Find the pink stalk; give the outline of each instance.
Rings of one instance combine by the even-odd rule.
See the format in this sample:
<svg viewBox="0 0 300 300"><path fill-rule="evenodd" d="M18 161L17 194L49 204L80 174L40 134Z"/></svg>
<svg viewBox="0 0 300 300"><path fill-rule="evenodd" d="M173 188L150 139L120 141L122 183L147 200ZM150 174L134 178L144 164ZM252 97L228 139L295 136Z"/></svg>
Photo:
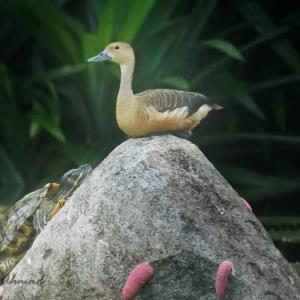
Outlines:
<svg viewBox="0 0 300 300"><path fill-rule="evenodd" d="M1 300L4 294L4 290L3 286L0 286L0 298Z"/></svg>
<svg viewBox="0 0 300 300"><path fill-rule="evenodd" d="M132 300L139 292L143 285L149 281L153 275L154 274L154 270L152 266L147 262L143 262L135 267L131 272L128 277L124 287L122 291L122 296L123 300Z"/></svg>
<svg viewBox="0 0 300 300"><path fill-rule="evenodd" d="M215 284L216 295L219 297L223 297L225 293L227 286L229 275L233 267L233 265L231 261L227 261L225 260L219 265L218 270L216 275Z"/></svg>

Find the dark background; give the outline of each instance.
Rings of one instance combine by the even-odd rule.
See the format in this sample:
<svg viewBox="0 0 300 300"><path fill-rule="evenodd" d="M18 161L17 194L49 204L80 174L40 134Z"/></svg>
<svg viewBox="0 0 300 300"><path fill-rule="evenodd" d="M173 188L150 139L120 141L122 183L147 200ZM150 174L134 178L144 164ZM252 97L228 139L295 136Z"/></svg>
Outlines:
<svg viewBox="0 0 300 300"><path fill-rule="evenodd" d="M299 270L300 217L299 210L300 178L299 170L300 138L299 114L300 104L300 1L253 1L249 0L233 1L208 0L196 1L87 0L83 1L59 0L0 0L0 197L2 205L11 205L23 195L49 181L56 180L68 169L83 163L89 163L95 166L117 145L126 138L117 127L114 113L120 73L116 64L103 64L87 65L86 60L104 48L109 42L119 40L132 43L136 51L137 65L134 80L134 90L138 92L150 88L170 88L203 92L226 109L209 115L195 131L192 139L240 194L252 204L255 213L269 231L275 243L291 263Z"/></svg>

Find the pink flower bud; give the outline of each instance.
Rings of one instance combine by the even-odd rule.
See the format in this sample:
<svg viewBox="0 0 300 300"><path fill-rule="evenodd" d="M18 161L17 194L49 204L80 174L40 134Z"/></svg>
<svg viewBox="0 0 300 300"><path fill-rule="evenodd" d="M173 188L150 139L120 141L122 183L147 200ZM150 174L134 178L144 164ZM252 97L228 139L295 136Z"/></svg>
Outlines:
<svg viewBox="0 0 300 300"><path fill-rule="evenodd" d="M152 266L147 261L136 266L131 272L128 277L124 287L122 291L122 294L123 300L132 300L137 295L144 284L148 282L153 275L154 274L154 270Z"/></svg>
<svg viewBox="0 0 300 300"><path fill-rule="evenodd" d="M233 267L233 265L231 261L227 261L225 260L219 265L218 270L216 275L215 284L216 295L219 297L223 297L225 293L228 281L229 275Z"/></svg>
<svg viewBox="0 0 300 300"><path fill-rule="evenodd" d="M250 204L244 199L242 199L246 207L251 211L252 211L252 208Z"/></svg>

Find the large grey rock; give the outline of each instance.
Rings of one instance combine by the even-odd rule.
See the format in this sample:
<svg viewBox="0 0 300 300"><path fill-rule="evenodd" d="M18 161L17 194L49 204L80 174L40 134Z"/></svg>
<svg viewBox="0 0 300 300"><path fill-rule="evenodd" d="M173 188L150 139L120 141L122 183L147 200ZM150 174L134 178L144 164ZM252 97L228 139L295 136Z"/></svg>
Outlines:
<svg viewBox="0 0 300 300"><path fill-rule="evenodd" d="M70 200L37 238L32 247L10 275L5 286L5 300L32 299L105 299L110 300L121 299L121 291L128 275L134 266L144 261L150 261L155 269L155 274L151 281L142 289L137 299L170 300L175 299L182 300L217 299L214 290L214 280L218 264L224 260L231 260L235 267L235 273L231 275L225 299L236 300L251 300L300 299L300 286L297 276L273 244L269 236L255 216L248 210L240 197L199 150L196 146L189 142L172 136L159 136L139 139L131 139L119 146L96 168L91 175L79 188Z"/></svg>

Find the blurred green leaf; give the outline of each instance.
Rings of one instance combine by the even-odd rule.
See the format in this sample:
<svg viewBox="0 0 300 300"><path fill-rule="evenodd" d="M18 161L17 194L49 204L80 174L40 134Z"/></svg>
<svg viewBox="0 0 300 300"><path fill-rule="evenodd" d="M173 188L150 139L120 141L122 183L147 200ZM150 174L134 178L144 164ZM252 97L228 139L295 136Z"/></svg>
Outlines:
<svg viewBox="0 0 300 300"><path fill-rule="evenodd" d="M300 216L292 215L275 215L271 216L263 215L265 216L260 216L259 218L265 227L269 228L288 227L295 227L300 226Z"/></svg>
<svg viewBox="0 0 300 300"><path fill-rule="evenodd" d="M0 72L1 86L5 93L6 93L8 97L12 97L13 95L12 87L10 78L9 77L8 71L6 67L3 63L0 62Z"/></svg>
<svg viewBox="0 0 300 300"><path fill-rule="evenodd" d="M292 145L296 147L300 147L300 136L294 136L279 134L252 133L230 134L223 133L221 134L216 134L203 136L196 141L203 146L217 143L234 142L246 142L244 141L260 142L281 143L285 145Z"/></svg>
<svg viewBox="0 0 300 300"><path fill-rule="evenodd" d="M241 189L243 190L243 194L247 194L251 199L256 199L262 201L266 201L274 196L278 196L286 194L291 192L300 190L299 181L300 181L300 177L298 178L292 177L287 174L281 174L280 176L265 174L260 173L252 170L239 167L235 167L223 164L218 167L220 168L222 174ZM273 188L276 186L276 189Z"/></svg>
<svg viewBox="0 0 300 300"><path fill-rule="evenodd" d="M153 7L156 2L156 0L141 1L139 0L132 0L130 4L130 10L127 16L127 18L125 24L123 24L122 28L122 32L120 33L119 38L121 41L132 42L136 36L141 26L145 21L151 11Z"/></svg>
<svg viewBox="0 0 300 300"><path fill-rule="evenodd" d="M19 171L10 158L4 149L0 145L0 179L1 187L0 194L1 202L11 203L15 198L19 197L22 191L24 186L24 182L22 177Z"/></svg>
<svg viewBox="0 0 300 300"><path fill-rule="evenodd" d="M78 64L80 65L65 66L55 69L45 71L41 71L36 74L34 74L31 78L27 79L35 83L63 79L66 77L82 72L87 66L86 64Z"/></svg>
<svg viewBox="0 0 300 300"><path fill-rule="evenodd" d="M99 25L96 37L101 51L108 43L112 42L113 29L114 25L114 13L117 4L115 0L110 0L112 1L107 1L103 7L99 17Z"/></svg>
<svg viewBox="0 0 300 300"><path fill-rule="evenodd" d="M296 74L298 75L281 76L281 77L265 81L265 82L254 84L250 89L251 92L258 92L263 91L267 89L275 89L282 88L282 85L291 84L296 83L300 81L300 75Z"/></svg>
<svg viewBox="0 0 300 300"><path fill-rule="evenodd" d="M300 262L293 262L295 263L291 263L291 264L296 271L299 277L300 277Z"/></svg>
<svg viewBox="0 0 300 300"><path fill-rule="evenodd" d="M159 82L162 82L160 83L165 84L174 88L180 89L181 90L188 91L190 88L190 86L188 82L185 78L177 76L175 77L165 77L160 79Z"/></svg>
<svg viewBox="0 0 300 300"><path fill-rule="evenodd" d="M269 232L271 236L274 241L280 241L286 243L300 243L300 229L275 229L271 229Z"/></svg>
<svg viewBox="0 0 300 300"><path fill-rule="evenodd" d="M80 36L82 41L82 47L83 45L85 59L95 55L99 52L103 50L103 49L108 43L112 42L113 31L115 22L114 23L115 14L115 10L119 2L115 0L106 1L99 10L99 22L96 33L87 32L83 29Z"/></svg>
<svg viewBox="0 0 300 300"><path fill-rule="evenodd" d="M183 41L186 47L191 47L197 40L197 39L206 27L209 22L210 18L211 18L218 3L218 0L204 0L200 1L196 1L191 14L189 17L189 22L185 22L190 26L184 26L185 32L184 41ZM194 25L197 24L197 26Z"/></svg>
<svg viewBox="0 0 300 300"><path fill-rule="evenodd" d="M219 38L215 38L217 39L211 39L203 42L204 45L218 50L237 60L242 61L244 61L244 58L240 51L231 43L229 41Z"/></svg>
<svg viewBox="0 0 300 300"><path fill-rule="evenodd" d="M277 38L288 32L288 28L286 27L281 27L273 30L264 35L254 39L244 45L240 47L240 51L242 54L245 53L252 51L265 44L276 39ZM223 57L215 62L211 63L196 76L194 77L193 82L194 84L198 83L212 75L214 73L223 68L232 61L232 57L226 56L227 57Z"/></svg>
<svg viewBox="0 0 300 300"><path fill-rule="evenodd" d="M237 80L231 73L227 72L223 72L217 75L217 77L219 86L221 87L228 97L233 99L238 102L245 107L248 111L252 113L257 117L261 119L266 120L266 119L263 113L255 101L247 91L244 87L242 83Z"/></svg>
<svg viewBox="0 0 300 300"><path fill-rule="evenodd" d="M66 142L65 136L64 135L57 122L58 121L54 119L49 115L46 112L38 102L35 102L33 106L32 112L30 115L31 122L30 131L30 136L33 137L39 132L39 126L47 131L54 137L58 140L64 143Z"/></svg>
<svg viewBox="0 0 300 300"><path fill-rule="evenodd" d="M40 127L39 123L33 120L32 120L30 125L29 134L30 138L33 138L37 136L38 135L39 135L41 127Z"/></svg>
<svg viewBox="0 0 300 300"><path fill-rule="evenodd" d="M58 140L64 143L66 142L66 139L62 131L59 127L54 121L47 117L33 114L31 117L32 121L38 124L44 129L47 131L54 137Z"/></svg>
<svg viewBox="0 0 300 300"><path fill-rule="evenodd" d="M55 6L51 1L45 0L37 2L35 1L12 0L5 3L11 13L22 25L27 27L32 34L52 52L63 60L73 62L80 60L80 52L72 32L72 27L70 19L66 18L62 10Z"/></svg>
<svg viewBox="0 0 300 300"><path fill-rule="evenodd" d="M241 13L243 17L253 25L260 34L264 35L276 29L276 25L273 21L263 9L261 5L257 1L251 0L244 0L239 2L239 8ZM292 69L297 72L300 72L300 57L298 53L291 43L285 38L272 42L271 46L274 52Z"/></svg>
<svg viewBox="0 0 300 300"><path fill-rule="evenodd" d="M286 118L287 120L286 111L286 105L285 100L282 94L277 94L271 102L271 106L274 116L275 120L276 120L279 127L283 132L286 128Z"/></svg>

